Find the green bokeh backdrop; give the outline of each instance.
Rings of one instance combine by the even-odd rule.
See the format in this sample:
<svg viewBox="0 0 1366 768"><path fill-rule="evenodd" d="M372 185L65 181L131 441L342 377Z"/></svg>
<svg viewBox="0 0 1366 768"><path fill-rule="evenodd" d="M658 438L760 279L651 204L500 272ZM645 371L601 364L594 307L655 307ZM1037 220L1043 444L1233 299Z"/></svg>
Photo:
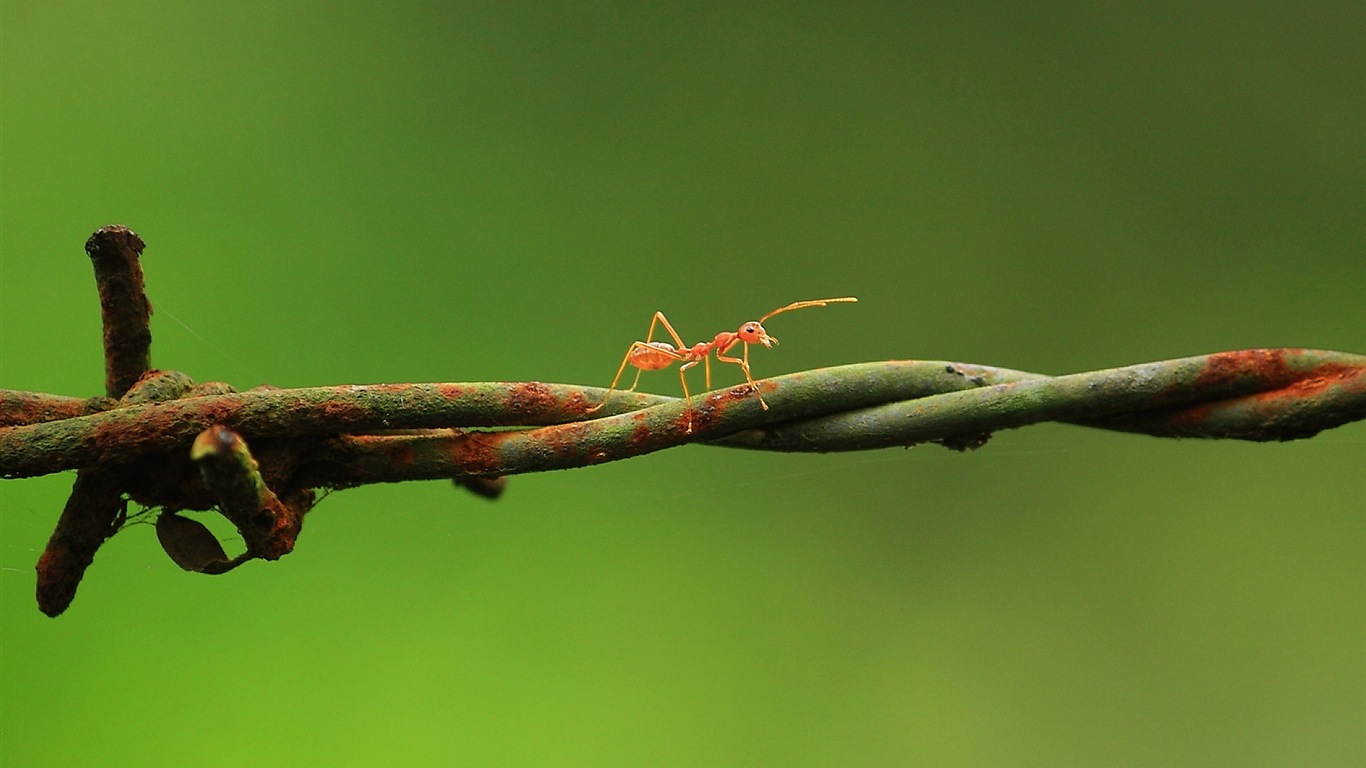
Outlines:
<svg viewBox="0 0 1366 768"><path fill-rule="evenodd" d="M0 15L0 386L88 396L102 390L99 316L83 241L99 225L124 222L145 237L157 365L242 386L507 379L607 384L623 350L660 308L692 342L792 300L853 294L861 303L786 315L769 324L784 346L755 355L757 375L883 358L951 359L1062 373L1235 348L1288 345L1366 352L1366 99L1362 3L1157 5L460 3L45 3L4 0ZM1366 424L1283 445L1179 442L1048 425L1004 434L968 456L931 447L834 456L768 456L691 447L588 470L516 478L494 505L433 481L335 493L313 512L294 555L215 578L184 574L161 553L150 526L131 526L105 546L68 614L50 621L34 607L32 568L70 487L72 475L0 483L0 761L6 766L73 765L1360 765L1366 762ZM677 394L673 375L653 374L644 388Z"/></svg>

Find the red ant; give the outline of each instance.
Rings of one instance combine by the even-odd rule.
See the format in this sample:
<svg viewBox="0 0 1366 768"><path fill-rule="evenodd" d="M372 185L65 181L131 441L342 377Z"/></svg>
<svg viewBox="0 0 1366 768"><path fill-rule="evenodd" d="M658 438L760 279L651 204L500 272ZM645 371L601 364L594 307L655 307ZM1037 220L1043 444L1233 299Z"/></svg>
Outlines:
<svg viewBox="0 0 1366 768"><path fill-rule="evenodd" d="M625 392L635 391L642 371L664 369L676 362L681 363L679 374L689 413L687 432L692 432L692 414L691 399L686 380L686 371L700 362L704 363L706 386L710 390L710 352L715 351L718 362L734 363L740 366L751 389L755 394L764 410L769 410L751 374L748 358L750 344L761 344L769 349L779 341L767 333L761 324L767 319L783 312L809 307L825 306L830 303L857 302L855 296L795 302L771 311L757 320L744 323L735 332L727 331L719 333L709 342L700 342L690 347L686 345L662 312L655 312L645 340L632 342L602 402L586 411L591 414L603 407L616 387L626 367L630 365L638 369L634 382ZM651 340L657 325L662 325L676 344ZM725 354L738 344L744 345L742 357L730 357Z"/></svg>

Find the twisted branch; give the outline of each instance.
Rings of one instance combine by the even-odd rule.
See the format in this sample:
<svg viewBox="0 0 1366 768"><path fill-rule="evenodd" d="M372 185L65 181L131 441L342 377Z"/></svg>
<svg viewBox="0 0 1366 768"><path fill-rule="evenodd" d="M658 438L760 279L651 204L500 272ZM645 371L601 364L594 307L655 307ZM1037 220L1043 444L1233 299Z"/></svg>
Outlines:
<svg viewBox="0 0 1366 768"><path fill-rule="evenodd" d="M497 498L508 475L589 466L693 442L726 447L783 451L845 451L934 442L959 450L980 447L994 431L1050 421L1169 437L1292 440L1366 417L1366 356L1321 350L1267 349L1229 352L1060 376L941 361L885 361L805 371L756 382L769 410L746 384L683 400L572 385L525 382L366 385L236 391L222 383L196 384L179 372L150 370L149 312L136 259L143 241L124 227L106 227L90 239L105 319L107 398L81 398L0 390L0 476L11 479L79 469L74 490L38 566L38 607L54 617L66 608L99 546L125 522L127 501L160 510L157 539L180 567L203 573L224 573L252 558L275 559L291 551L317 488L344 488L368 483L447 478L486 498ZM231 559L205 527L177 511L218 509L241 531L247 550Z"/></svg>

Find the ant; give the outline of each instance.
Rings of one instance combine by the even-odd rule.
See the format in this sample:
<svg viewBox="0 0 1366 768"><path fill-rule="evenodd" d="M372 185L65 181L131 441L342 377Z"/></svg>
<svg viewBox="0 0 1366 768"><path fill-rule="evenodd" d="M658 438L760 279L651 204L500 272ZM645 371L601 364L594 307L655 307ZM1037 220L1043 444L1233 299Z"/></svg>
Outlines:
<svg viewBox="0 0 1366 768"><path fill-rule="evenodd" d="M802 308L824 306L830 303L857 302L855 297L836 298L795 302L772 311L755 320L744 323L735 331L722 331L709 342L700 342L690 347L685 344L662 312L655 312L645 340L632 342L602 402L586 411L591 414L603 407L616 387L628 364L638 369L633 384L625 392L635 391L642 371L664 369L676 362L680 363L679 375L689 412L687 432L692 433L692 410L690 393L686 381L686 370L704 362L706 385L710 390L710 354L715 350L717 361L740 365L751 390L755 393L764 411L769 407L758 392L758 386L752 377L748 359L750 344L762 344L766 349L778 344L778 340L767 333L762 324L766 320L781 313ZM657 325L662 325L675 344L652 340ZM726 354L738 344L744 346L741 357L731 357Z"/></svg>

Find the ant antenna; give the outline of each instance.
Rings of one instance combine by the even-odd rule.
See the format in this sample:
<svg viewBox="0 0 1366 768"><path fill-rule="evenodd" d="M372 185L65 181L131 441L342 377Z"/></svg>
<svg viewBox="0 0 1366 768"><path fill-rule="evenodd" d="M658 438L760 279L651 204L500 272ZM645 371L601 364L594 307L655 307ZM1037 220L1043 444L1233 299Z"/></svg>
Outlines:
<svg viewBox="0 0 1366 768"><path fill-rule="evenodd" d="M802 308L810 307L825 306L830 303L848 303L857 302L857 298L853 297L841 297L828 299L799 301L774 310L762 316L757 322L762 323L769 318L781 313Z"/></svg>

